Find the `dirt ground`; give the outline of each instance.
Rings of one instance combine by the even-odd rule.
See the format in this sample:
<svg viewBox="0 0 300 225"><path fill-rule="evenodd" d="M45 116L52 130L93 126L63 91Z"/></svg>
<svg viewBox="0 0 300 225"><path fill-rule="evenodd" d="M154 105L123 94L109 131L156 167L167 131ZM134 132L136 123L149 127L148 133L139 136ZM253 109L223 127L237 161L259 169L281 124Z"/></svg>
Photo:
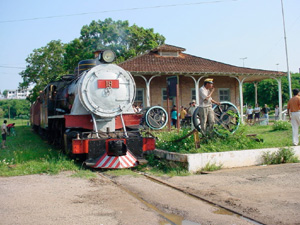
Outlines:
<svg viewBox="0 0 300 225"><path fill-rule="evenodd" d="M167 182L185 188L191 192L209 200L257 220L266 224L287 224L291 225L300 224L300 162L293 164L286 164L266 166L260 166L231 169L225 169L204 175L196 176L180 177L166 178Z"/></svg>
<svg viewBox="0 0 300 225"><path fill-rule="evenodd" d="M95 224L99 225L156 224L183 224L187 225L204 224L254 224L239 216L234 215L215 206L188 196L149 180L142 176L122 176L113 178L121 187L100 176L91 180L70 177L70 171L55 176L45 175L34 175L14 177L0 177L0 224L16 225L37 224ZM222 170L203 175L196 175L184 177L163 177L159 179L192 192L206 199L241 213L266 224L300 224L300 164L286 164L274 166L263 166Z"/></svg>

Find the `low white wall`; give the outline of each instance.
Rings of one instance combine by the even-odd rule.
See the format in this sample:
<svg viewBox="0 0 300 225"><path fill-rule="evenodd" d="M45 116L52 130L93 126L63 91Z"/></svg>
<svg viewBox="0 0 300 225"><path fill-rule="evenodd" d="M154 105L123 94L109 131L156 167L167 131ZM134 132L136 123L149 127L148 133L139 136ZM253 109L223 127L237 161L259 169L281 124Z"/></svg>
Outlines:
<svg viewBox="0 0 300 225"><path fill-rule="evenodd" d="M265 149L261 149L233 151L224 152L210 153L188 154L187 155L188 166L189 172L193 173L198 171L205 167L208 163L218 165L216 166L222 165L222 168L228 168L260 165L264 162L262 156L264 152L275 152L279 150L279 148L267 148ZM300 146L296 146L291 148L293 148L296 156L300 159Z"/></svg>

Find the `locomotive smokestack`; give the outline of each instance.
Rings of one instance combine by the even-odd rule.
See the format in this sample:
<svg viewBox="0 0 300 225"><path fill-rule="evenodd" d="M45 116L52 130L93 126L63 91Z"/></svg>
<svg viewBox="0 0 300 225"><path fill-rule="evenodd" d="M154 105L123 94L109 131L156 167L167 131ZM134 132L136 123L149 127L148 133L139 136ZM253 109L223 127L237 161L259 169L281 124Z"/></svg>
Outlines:
<svg viewBox="0 0 300 225"><path fill-rule="evenodd" d="M93 52L95 60L96 59L98 59L99 55L105 50L95 50L97 51Z"/></svg>

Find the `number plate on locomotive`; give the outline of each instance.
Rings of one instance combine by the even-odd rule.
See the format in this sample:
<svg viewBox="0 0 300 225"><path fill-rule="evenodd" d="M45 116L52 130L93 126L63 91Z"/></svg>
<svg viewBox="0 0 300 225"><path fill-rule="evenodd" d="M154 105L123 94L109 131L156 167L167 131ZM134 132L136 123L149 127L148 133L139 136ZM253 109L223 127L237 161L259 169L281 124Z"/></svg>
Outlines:
<svg viewBox="0 0 300 225"><path fill-rule="evenodd" d="M99 88L119 88L119 80L99 80L97 81L98 87Z"/></svg>

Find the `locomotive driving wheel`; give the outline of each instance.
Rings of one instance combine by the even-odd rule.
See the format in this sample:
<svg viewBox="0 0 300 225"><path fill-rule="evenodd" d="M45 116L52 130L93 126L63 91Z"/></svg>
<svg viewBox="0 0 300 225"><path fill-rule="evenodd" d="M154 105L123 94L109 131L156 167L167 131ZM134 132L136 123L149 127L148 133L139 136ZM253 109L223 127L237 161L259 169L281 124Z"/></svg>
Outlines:
<svg viewBox="0 0 300 225"><path fill-rule="evenodd" d="M162 107L158 106L152 106L154 107L146 108L144 114L143 119L147 126L152 129L157 130L161 129L166 126L166 125L168 121L168 115L166 111Z"/></svg>
<svg viewBox="0 0 300 225"><path fill-rule="evenodd" d="M222 102L219 106L217 105L214 106L213 109L215 113L215 124L220 126L214 126L214 131L219 134L222 129L229 131L230 133L234 133L238 128L240 123L240 115L238 110L235 105L229 102Z"/></svg>
<svg viewBox="0 0 300 225"><path fill-rule="evenodd" d="M204 135L201 129L201 124L200 120L199 111L200 107L197 107L194 111L192 118L193 126L194 124L195 129L203 135Z"/></svg>
<svg viewBox="0 0 300 225"><path fill-rule="evenodd" d="M215 121L214 132L220 135L222 134L222 130L226 130L230 132L230 133L234 133L238 128L240 123L240 115L238 110L235 105L230 102L221 102L220 105L214 105L213 108L215 116ZM201 129L201 123L199 115L199 107L197 107L194 112L193 114L193 118L192 118L195 129L197 129L203 136L203 133Z"/></svg>

